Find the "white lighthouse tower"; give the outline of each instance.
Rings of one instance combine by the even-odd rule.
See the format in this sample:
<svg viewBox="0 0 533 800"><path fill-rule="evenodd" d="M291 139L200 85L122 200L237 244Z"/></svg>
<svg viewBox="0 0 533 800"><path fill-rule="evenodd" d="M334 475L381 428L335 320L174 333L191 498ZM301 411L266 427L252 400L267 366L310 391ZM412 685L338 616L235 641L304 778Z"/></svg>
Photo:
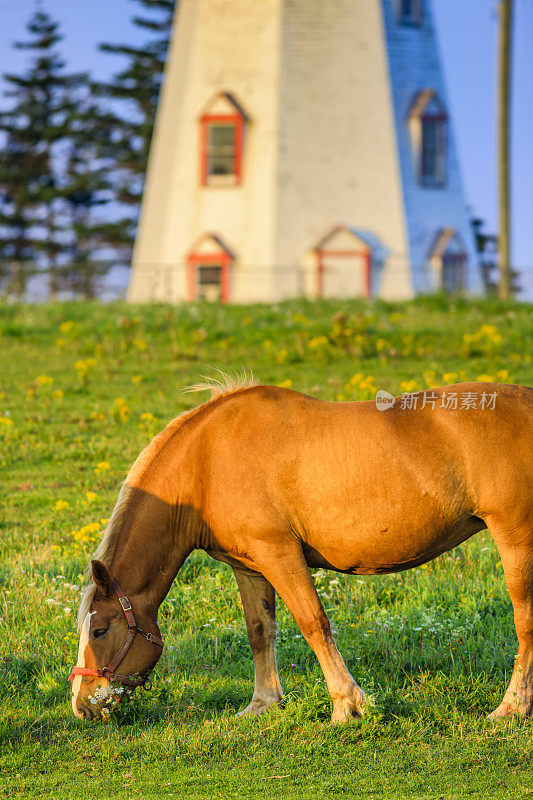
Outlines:
<svg viewBox="0 0 533 800"><path fill-rule="evenodd" d="M380 296L395 300L438 289L480 292L482 287L467 208L465 203L429 0L179 0L153 139L128 296L131 301L176 301L203 299L235 302L272 301L302 294L327 297Z"/></svg>

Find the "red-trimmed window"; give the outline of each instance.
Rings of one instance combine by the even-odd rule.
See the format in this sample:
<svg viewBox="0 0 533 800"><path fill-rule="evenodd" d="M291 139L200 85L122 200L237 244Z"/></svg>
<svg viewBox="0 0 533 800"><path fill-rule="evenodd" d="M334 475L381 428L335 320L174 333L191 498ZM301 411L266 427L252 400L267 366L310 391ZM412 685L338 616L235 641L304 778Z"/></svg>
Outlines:
<svg viewBox="0 0 533 800"><path fill-rule="evenodd" d="M447 117L443 114L424 113L421 118L420 167L419 173L422 186L441 186L446 183L447 143Z"/></svg>
<svg viewBox="0 0 533 800"><path fill-rule="evenodd" d="M205 115L201 120L201 179L202 185L237 185L241 183L244 133L244 117L237 113L230 115Z"/></svg>
<svg viewBox="0 0 533 800"><path fill-rule="evenodd" d="M424 9L423 0L398 0L399 6L398 18L401 25L410 26L419 26L423 23Z"/></svg>

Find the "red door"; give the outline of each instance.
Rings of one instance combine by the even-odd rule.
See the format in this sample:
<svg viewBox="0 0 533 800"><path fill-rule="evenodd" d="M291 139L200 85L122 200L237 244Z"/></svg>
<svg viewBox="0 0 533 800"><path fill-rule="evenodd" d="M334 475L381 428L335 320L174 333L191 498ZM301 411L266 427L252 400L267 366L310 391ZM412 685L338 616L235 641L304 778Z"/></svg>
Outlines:
<svg viewBox="0 0 533 800"><path fill-rule="evenodd" d="M317 254L317 275L316 292L318 297L363 297L367 298L371 296L371 251L359 250L318 249Z"/></svg>

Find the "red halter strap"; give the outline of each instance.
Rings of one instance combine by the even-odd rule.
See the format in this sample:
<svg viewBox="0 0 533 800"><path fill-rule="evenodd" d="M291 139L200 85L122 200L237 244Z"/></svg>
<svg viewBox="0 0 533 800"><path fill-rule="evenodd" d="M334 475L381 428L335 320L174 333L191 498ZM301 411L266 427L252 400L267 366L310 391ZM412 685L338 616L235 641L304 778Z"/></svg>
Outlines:
<svg viewBox="0 0 533 800"><path fill-rule="evenodd" d="M147 633L138 626L135 617L130 601L124 593L117 580L113 578L113 587L126 618L128 629L122 645L118 652L107 666L101 669L74 666L68 680L73 682L75 675L98 677L104 677L110 681L118 682L132 687L143 686L146 682L149 676L135 678L114 672L128 652L137 634L141 634L145 639L163 649L164 641L152 633Z"/></svg>

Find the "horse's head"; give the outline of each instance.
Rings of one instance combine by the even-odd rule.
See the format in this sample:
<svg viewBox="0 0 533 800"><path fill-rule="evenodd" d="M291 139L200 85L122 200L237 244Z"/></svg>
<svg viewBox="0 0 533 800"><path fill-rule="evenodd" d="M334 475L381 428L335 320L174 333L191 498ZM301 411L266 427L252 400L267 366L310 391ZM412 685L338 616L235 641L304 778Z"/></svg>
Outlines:
<svg viewBox="0 0 533 800"><path fill-rule="evenodd" d="M159 659L163 645L153 610L147 607L140 596L134 596L132 603L125 595L105 564L100 561L92 561L92 576L96 588L89 610L81 626L77 666L73 670L70 677L72 684L72 705L75 715L81 719L105 719L124 693L145 684L148 675Z"/></svg>

